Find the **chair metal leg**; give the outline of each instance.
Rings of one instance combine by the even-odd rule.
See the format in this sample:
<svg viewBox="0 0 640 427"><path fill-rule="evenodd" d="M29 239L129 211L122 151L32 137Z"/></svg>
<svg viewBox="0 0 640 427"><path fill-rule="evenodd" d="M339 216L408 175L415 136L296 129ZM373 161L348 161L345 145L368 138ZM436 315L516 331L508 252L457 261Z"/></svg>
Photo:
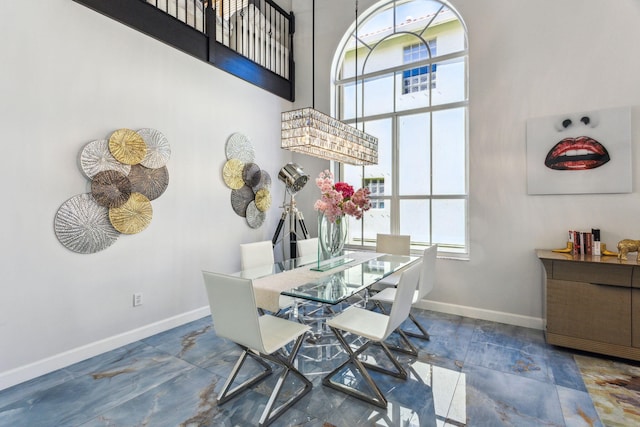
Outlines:
<svg viewBox="0 0 640 427"><path fill-rule="evenodd" d="M426 340L430 340L430 336L421 324L416 319L413 314L409 313L408 317L416 326L419 329L420 333L417 333L405 330L400 330L407 336ZM374 302L376 306L380 309L383 314L387 314L387 313L383 306L381 302L376 300ZM396 350L401 351L403 350L399 350L396 347Z"/></svg>
<svg viewBox="0 0 640 427"><path fill-rule="evenodd" d="M407 379L407 374L405 370L393 356L387 346L382 344L385 353L394 365L397 371L393 371L359 361L358 356L368 348L372 343L372 341L368 341L355 351L353 351L340 330L330 327L336 337L350 357L326 376L322 380L323 385L337 390L359 399L382 408L387 408L387 400L367 370L367 365L371 368L389 375L403 379ZM364 392L333 381L332 377L339 373L345 367L351 363L354 365L372 391L373 395L370 395Z"/></svg>
<svg viewBox="0 0 640 427"><path fill-rule="evenodd" d="M265 408L262 414L258 425L261 427L269 425L281 415L289 408L307 394L311 390L312 384L304 375L293 366L297 354L301 346L306 334L302 334L297 339L287 357L277 354L263 356L283 366L283 370L273 390ZM292 396L278 407L273 408L287 377L289 373L296 375L302 381L304 386L302 390Z"/></svg>
<svg viewBox="0 0 640 427"><path fill-rule="evenodd" d="M420 334L408 331L402 331L408 336L409 336L426 340L430 340L430 336L426 330L424 328L411 313L409 313L409 317L413 323L417 326L421 333Z"/></svg>
<svg viewBox="0 0 640 427"><path fill-rule="evenodd" d="M243 350L234 367L229 375L217 400L217 404L223 404L255 384L261 381L272 373L272 367L256 356L247 348L243 346L240 346ZM251 356L255 360L264 367L264 371L246 380L232 389L230 388L247 358L247 356Z"/></svg>
<svg viewBox="0 0 640 427"><path fill-rule="evenodd" d="M304 339L306 334L302 334L296 340L291 350L286 356L284 352L270 355L262 354L256 355L253 351L242 346L243 351L229 376L217 401L219 405L223 404L243 391L251 387L265 378L272 373L272 369L270 365L263 360L263 358L271 361L280 365L283 369L270 396L265 408L260 418L258 425L261 427L269 425L289 408L303 397L311 390L312 384L304 375L293 366L294 361ZM303 383L304 386L302 390L294 394L287 400L276 408L273 407L277 399L289 373L296 375ZM230 388L247 358L247 356L250 356L264 367L264 371L248 379L241 384L230 390Z"/></svg>

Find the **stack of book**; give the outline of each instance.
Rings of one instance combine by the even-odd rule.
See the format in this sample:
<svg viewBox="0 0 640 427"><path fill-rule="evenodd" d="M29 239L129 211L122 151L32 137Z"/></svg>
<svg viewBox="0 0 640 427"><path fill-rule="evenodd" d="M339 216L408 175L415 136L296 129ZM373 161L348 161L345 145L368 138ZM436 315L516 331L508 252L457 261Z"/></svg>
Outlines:
<svg viewBox="0 0 640 427"><path fill-rule="evenodd" d="M568 233L568 240L572 243L573 251L573 255L601 255L600 242L600 229L592 229L591 232L586 232L570 230Z"/></svg>

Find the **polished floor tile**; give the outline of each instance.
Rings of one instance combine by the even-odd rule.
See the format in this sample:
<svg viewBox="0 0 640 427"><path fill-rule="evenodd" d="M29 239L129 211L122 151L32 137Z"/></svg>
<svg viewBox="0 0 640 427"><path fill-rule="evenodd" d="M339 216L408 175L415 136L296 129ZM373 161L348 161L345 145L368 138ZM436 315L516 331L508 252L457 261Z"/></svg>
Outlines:
<svg viewBox="0 0 640 427"><path fill-rule="evenodd" d="M446 427L475 426L569 426L636 425L640 411L640 369L634 365L548 346L541 331L416 309L414 313L431 334L431 340L411 339L419 351L418 357L397 354L408 373L407 381L374 372L372 376L389 401L387 409L379 408L322 385L322 378L347 358L330 334L316 342L308 340L300 351L296 365L313 383L312 391L274 422L273 426L427 426ZM223 405L216 405L216 399L240 352L233 343L216 335L209 316L59 370L0 392L0 426L111 426L253 426L257 424L278 375L274 375ZM358 372L343 371L340 377L358 387L364 387ZM368 360L383 363L380 347L372 346L364 353ZM284 396L292 393L299 385L291 378L285 385ZM255 372L257 367L247 363L247 370ZM416 328L411 322L405 322L406 329Z"/></svg>

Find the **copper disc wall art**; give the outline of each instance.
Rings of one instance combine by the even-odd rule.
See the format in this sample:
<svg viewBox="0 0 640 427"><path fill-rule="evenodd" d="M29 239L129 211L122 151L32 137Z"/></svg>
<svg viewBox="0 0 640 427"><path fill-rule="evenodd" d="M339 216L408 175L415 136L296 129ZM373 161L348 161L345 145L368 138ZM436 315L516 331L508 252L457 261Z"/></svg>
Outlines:
<svg viewBox="0 0 640 427"><path fill-rule="evenodd" d="M108 208L122 206L129 198L132 191L132 185L128 177L120 172L113 170L105 170L107 171L98 172L94 177L91 184L92 195L97 203Z"/></svg>
<svg viewBox="0 0 640 427"><path fill-rule="evenodd" d="M143 139L146 145L147 150L143 160L139 163L147 168L156 169L165 166L169 159L171 154L170 146L166 137L159 130L148 128L138 129L137 132Z"/></svg>
<svg viewBox="0 0 640 427"><path fill-rule="evenodd" d="M144 230L151 222L153 211L150 200L140 193L132 193L128 201L119 208L109 208L109 218L114 228L124 234L135 234Z"/></svg>
<svg viewBox="0 0 640 427"><path fill-rule="evenodd" d="M127 175L130 170L130 165L121 163L113 157L109 149L109 143L107 139L92 141L85 145L82 150L80 156L80 165L83 172L90 180L99 172L107 170L115 170Z"/></svg>
<svg viewBox="0 0 640 427"><path fill-rule="evenodd" d="M139 164L144 158L147 151L147 147L143 138L136 132L130 129L123 129L125 128L114 131L109 139L109 149L111 153L119 162L130 165Z"/></svg>
<svg viewBox="0 0 640 427"><path fill-rule="evenodd" d="M132 186L132 192L137 192L142 194L150 200L154 200L161 196L168 186L169 180L168 170L164 166L156 169L152 169L139 165L133 165L128 176Z"/></svg>
<svg viewBox="0 0 640 427"><path fill-rule="evenodd" d="M73 252L84 254L92 254L107 248L116 241L120 234L112 225L109 219L109 210L105 207L98 205L91 194L79 194L64 202L57 212L54 221L54 231L60 243Z"/></svg>
<svg viewBox="0 0 640 427"><path fill-rule="evenodd" d="M111 245L122 234L133 234L138 233L148 227L153 215L153 210L150 202L164 193L168 186L169 177L166 165L171 152L167 139L161 132L150 128L142 128L138 132L123 128L113 132L109 138L91 141L83 147L79 156L79 163L83 173L91 180L91 194L82 194L74 197L65 202L56 213L54 224L56 237L66 247L74 252L86 254L97 252Z"/></svg>

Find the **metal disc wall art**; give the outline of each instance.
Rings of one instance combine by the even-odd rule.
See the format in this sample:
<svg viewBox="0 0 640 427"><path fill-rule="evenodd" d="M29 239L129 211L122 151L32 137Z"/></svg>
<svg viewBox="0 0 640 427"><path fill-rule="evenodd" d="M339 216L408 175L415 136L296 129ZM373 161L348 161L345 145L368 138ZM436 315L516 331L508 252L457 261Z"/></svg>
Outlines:
<svg viewBox="0 0 640 427"><path fill-rule="evenodd" d="M261 189L263 188L270 189L272 184L270 175L264 170L260 170L260 179L257 184L253 187L253 191L256 192Z"/></svg>
<svg viewBox="0 0 640 427"><path fill-rule="evenodd" d="M143 139L146 144L147 150L145 155L140 164L148 168L155 169L165 166L169 159L171 154L170 146L166 137L158 130L150 128L145 128L137 130L137 132Z"/></svg>
<svg viewBox="0 0 640 427"><path fill-rule="evenodd" d="M254 194L251 188L245 185L239 189L233 190L231 192L231 204L233 209L236 214L242 217L246 217L246 213L247 207L254 199Z"/></svg>
<svg viewBox="0 0 640 427"><path fill-rule="evenodd" d="M257 164L253 163L248 163L244 165L243 172L243 180L245 184L252 188L256 186L260 181L260 168Z"/></svg>
<svg viewBox="0 0 640 427"><path fill-rule="evenodd" d="M83 172L90 180L99 172L107 170L115 170L127 175L130 170L130 165L121 163L113 157L109 149L109 142L105 139L92 141L85 145L80 154L80 165Z"/></svg>
<svg viewBox="0 0 640 427"><path fill-rule="evenodd" d="M246 217L248 225L252 228L258 228L264 223L266 216L265 212L260 211L257 207L255 201L249 202L246 212Z"/></svg>
<svg viewBox="0 0 640 427"><path fill-rule="evenodd" d="M120 172L112 170L107 170L97 173L94 177L91 184L92 195L98 204L109 208L114 207L118 207L124 204L130 197L132 190L132 184L128 177Z"/></svg>
<svg viewBox="0 0 640 427"><path fill-rule="evenodd" d="M54 221L54 230L57 238L64 246L74 252L85 254L91 254L105 249L115 242L120 234L113 226L110 221L108 208L98 205L91 194L79 194L64 202L57 212Z"/></svg>
<svg viewBox="0 0 640 427"><path fill-rule="evenodd" d="M97 252L110 246L122 234L136 234L147 228L151 221L153 214L151 202L164 193L168 186L169 177L166 164L170 157L171 151L167 138L159 131L149 128L142 128L138 132L123 128L113 132L109 138L92 141L85 145L81 151L79 161L82 171L91 181L91 194L82 194L70 199L62 205L56 214L54 225L56 237L66 247L75 252L87 254Z"/></svg>
<svg viewBox="0 0 640 427"><path fill-rule="evenodd" d="M132 193L128 201L123 205L117 208L109 208L109 218L114 228L124 234L135 234L140 232L146 228L151 222L153 211L150 200L140 193Z"/></svg>
<svg viewBox="0 0 640 427"><path fill-rule="evenodd" d="M255 194L255 202L257 209L262 212L266 212L270 208L272 200L271 199L271 194L268 188L264 188L259 190Z"/></svg>
<svg viewBox="0 0 640 427"><path fill-rule="evenodd" d="M225 153L228 160L223 167L223 179L226 185L232 189L231 196L231 205L236 214L245 218L250 227L257 228L261 226L266 217L265 213L271 205L271 196L270 192L271 180L269 174L254 163L255 152L249 138L240 133L234 133L226 140Z"/></svg>
<svg viewBox="0 0 640 427"><path fill-rule="evenodd" d="M233 190L241 188L244 184L243 176L242 175L244 167L244 163L238 159L229 159L225 164L223 168L223 179L226 185Z"/></svg>
<svg viewBox="0 0 640 427"><path fill-rule="evenodd" d="M113 132L109 139L109 149L112 155L121 163L132 165L140 163L144 158L147 151L147 147L145 142L141 135L130 129L123 128Z"/></svg>
<svg viewBox="0 0 640 427"><path fill-rule="evenodd" d="M154 200L161 196L168 187L169 179L168 169L164 166L154 170L141 165L133 165L128 176L132 186L132 191L140 193L144 195L150 200Z"/></svg>
<svg viewBox="0 0 640 427"><path fill-rule="evenodd" d="M254 161L255 153L252 145L248 137L240 133L233 133L228 139L226 143L225 150L227 159L237 159L245 163L250 163Z"/></svg>

